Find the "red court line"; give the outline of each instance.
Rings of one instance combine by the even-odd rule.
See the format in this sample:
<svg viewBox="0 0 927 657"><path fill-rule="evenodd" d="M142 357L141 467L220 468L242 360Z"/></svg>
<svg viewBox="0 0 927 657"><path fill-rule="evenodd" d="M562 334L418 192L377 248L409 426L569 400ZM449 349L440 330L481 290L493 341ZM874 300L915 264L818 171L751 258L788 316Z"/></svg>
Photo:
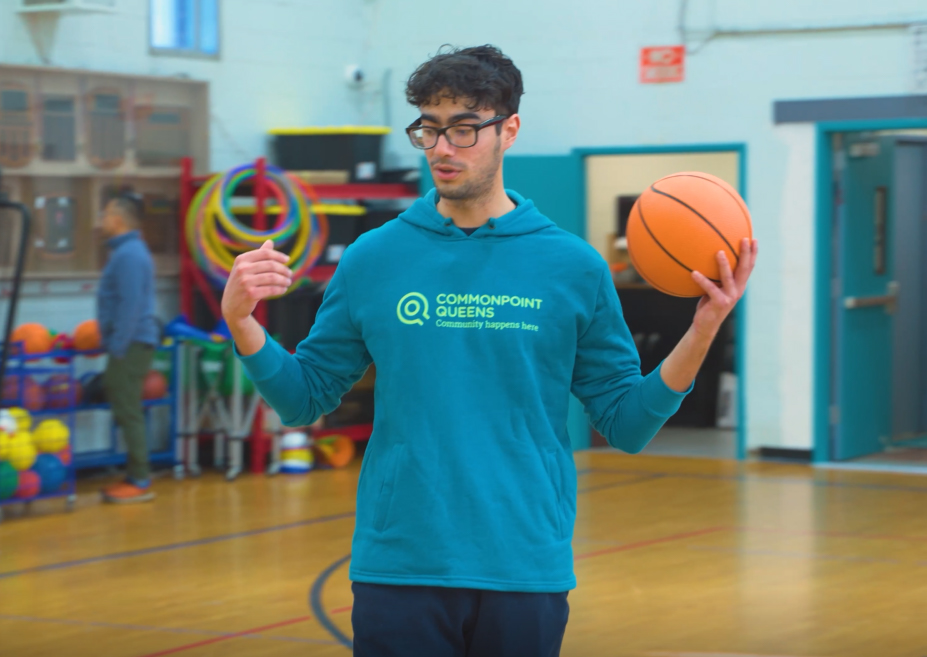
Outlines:
<svg viewBox="0 0 927 657"><path fill-rule="evenodd" d="M750 527L731 527L730 529L737 531L763 533L770 533L791 536L810 536L830 538L852 538L872 540L885 540L919 542L927 542L927 536L911 536L879 534L868 534L848 532L826 531L802 531L772 528Z"/></svg>
<svg viewBox="0 0 927 657"><path fill-rule="evenodd" d="M697 537L728 530L730 528L718 526L690 532L676 534L654 539L636 542L604 549L575 556L574 561L586 559L608 554L622 552L650 546L684 539Z"/></svg>
<svg viewBox="0 0 927 657"><path fill-rule="evenodd" d="M212 638L145 655L142 657L160 657L196 648L221 642L278 628L303 622L312 618L312 616L307 615L264 626L222 636Z"/></svg>
<svg viewBox="0 0 927 657"><path fill-rule="evenodd" d="M345 607L344 607L332 610L328 613L332 614L335 614L347 612L352 610L354 606L347 606Z"/></svg>

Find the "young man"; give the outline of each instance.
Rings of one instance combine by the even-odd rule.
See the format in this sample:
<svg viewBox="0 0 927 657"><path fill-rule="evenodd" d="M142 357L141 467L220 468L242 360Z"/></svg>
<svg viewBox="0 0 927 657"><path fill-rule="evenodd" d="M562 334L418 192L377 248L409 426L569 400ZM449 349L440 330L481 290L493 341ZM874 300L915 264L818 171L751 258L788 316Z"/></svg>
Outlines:
<svg viewBox="0 0 927 657"><path fill-rule="evenodd" d="M108 487L103 492L104 500L113 503L129 503L149 501L155 497L151 488L142 396L144 379L149 370L160 333L159 323L155 315L154 270L151 255L139 231L142 213L139 200L129 195L122 195L110 201L105 207L100 220L100 226L111 252L102 274L98 291L98 319L103 345L109 355L103 381L114 419L122 429L128 452L128 471L126 480Z"/></svg>
<svg viewBox="0 0 927 657"><path fill-rule="evenodd" d="M521 74L496 48L485 46L441 53L417 69L408 82L407 97L422 113L408 130L412 144L425 152L437 187L394 221L363 236L344 253L310 334L292 356L273 341L250 315L258 300L283 292L291 281L285 258L270 245L238 257L223 298L223 309L244 365L260 391L288 425L305 425L332 408L373 361L377 366L375 425L360 475L352 556L354 651L357 656L557 656L568 617L567 592L575 586L571 546L576 504L576 474L566 427L570 391L582 401L595 427L616 447L632 453L641 450L679 406L721 324L743 292L756 256L756 245L745 242L738 272L733 273L722 255L723 287L694 275L706 292L687 335L656 371L644 377L606 262L587 243L557 228L530 201L503 187L502 154L514 144L520 127Z"/></svg>

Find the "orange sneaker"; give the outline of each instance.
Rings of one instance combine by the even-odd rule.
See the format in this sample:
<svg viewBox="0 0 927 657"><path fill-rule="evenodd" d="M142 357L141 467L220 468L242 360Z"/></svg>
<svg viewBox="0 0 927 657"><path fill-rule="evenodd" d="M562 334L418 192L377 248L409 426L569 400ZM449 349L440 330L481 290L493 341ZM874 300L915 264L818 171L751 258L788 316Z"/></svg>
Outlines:
<svg viewBox="0 0 927 657"><path fill-rule="evenodd" d="M109 486L102 491L104 501L116 504L125 504L145 502L153 500L155 495L150 487L140 487L128 482L123 481Z"/></svg>

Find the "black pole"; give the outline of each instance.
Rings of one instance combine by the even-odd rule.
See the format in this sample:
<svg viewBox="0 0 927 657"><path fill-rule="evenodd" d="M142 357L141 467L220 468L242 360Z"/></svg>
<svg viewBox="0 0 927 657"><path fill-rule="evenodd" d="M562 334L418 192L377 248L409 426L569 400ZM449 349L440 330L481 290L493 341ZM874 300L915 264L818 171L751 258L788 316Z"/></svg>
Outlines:
<svg viewBox="0 0 927 657"><path fill-rule="evenodd" d="M0 192L0 210L7 209L18 210L21 216L22 228L17 258L14 271L13 284L10 296L5 327L0 355L0 386L4 380L8 358L10 354L11 341L15 318L29 238L31 222L29 211L25 205L8 200L1 190ZM2 172L0 172L0 182L2 182Z"/></svg>

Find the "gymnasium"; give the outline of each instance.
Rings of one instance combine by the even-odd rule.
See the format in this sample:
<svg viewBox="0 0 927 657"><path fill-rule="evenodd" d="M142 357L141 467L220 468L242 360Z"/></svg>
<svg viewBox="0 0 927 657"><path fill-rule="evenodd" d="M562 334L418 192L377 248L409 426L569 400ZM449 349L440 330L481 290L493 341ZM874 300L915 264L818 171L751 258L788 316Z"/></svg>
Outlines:
<svg viewBox="0 0 927 657"><path fill-rule="evenodd" d="M927 114L927 4L922 0L782 0L770 3L723 0L436 2L409 0L0 0L0 657L63 655L106 657L439 654L431 651L361 652L355 639L367 562L402 542L389 530L415 525L423 535L408 562L464 567L455 545L499 553L486 572L541 560L549 545L507 556L501 548L544 534L560 545L575 575L559 654L569 657L918 657L927 655ZM525 86L516 114L470 107L474 124L452 133L408 100L425 63L488 43L512 59ZM429 159L442 151L459 164L517 130L517 140L499 157L510 215L488 215L469 229L444 212L455 177ZM620 438L589 388L602 383L618 350L644 410L607 413L659 429L641 450ZM720 296L736 288L735 302L719 315L685 394L668 381ZM281 287L236 314L247 266L269 262L273 248ZM486 585L521 595L560 592L565 586L509 588ZM498 653L471 647L453 654L541 655L532 648ZM583 309L616 322L601 337ZM433 227L409 219L430 198ZM554 357L566 340L576 350L565 370ZM549 224L520 224L532 203ZM534 245L518 264L508 255L517 243ZM399 234L414 235L388 249L372 249ZM126 317L141 318L119 344ZM493 426L509 441L491 445ZM729 282L717 250L734 269Z"/></svg>

